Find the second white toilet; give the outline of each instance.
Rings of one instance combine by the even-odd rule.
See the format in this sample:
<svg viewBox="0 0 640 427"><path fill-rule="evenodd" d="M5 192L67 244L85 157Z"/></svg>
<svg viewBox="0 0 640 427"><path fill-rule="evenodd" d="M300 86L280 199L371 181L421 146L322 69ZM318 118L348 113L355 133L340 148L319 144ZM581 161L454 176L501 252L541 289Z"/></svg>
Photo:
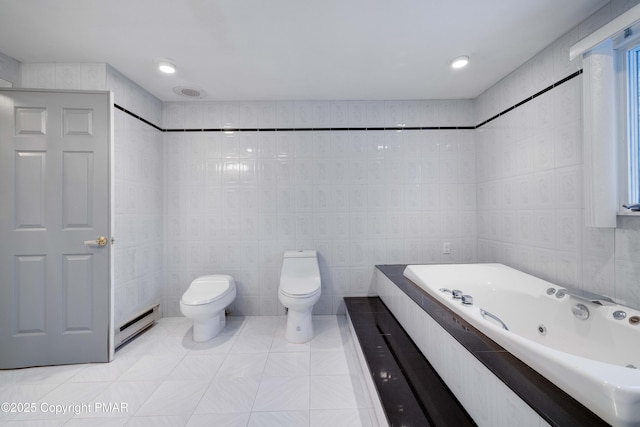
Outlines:
<svg viewBox="0 0 640 427"><path fill-rule="evenodd" d="M321 293L321 281L316 250L305 250L303 251L285 251L284 254L278 296L280 301L288 310L285 338L292 343L303 343L311 340L314 336L312 320L312 310L315 303L319 300Z"/></svg>

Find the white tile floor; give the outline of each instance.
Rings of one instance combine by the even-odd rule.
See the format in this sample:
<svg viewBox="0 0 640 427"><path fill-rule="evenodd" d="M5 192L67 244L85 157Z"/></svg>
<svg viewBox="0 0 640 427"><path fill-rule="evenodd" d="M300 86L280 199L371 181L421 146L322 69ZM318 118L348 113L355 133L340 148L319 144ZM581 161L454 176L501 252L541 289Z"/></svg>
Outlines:
<svg viewBox="0 0 640 427"><path fill-rule="evenodd" d="M283 426L371 426L375 420L354 351L350 332L344 316L314 316L315 338L307 344L290 344L284 338L285 316L274 317L230 317L222 333L207 343L194 343L191 338L191 322L185 318L163 318L151 329L118 351L113 362L106 364L75 365L0 371L0 402L26 404L36 410L30 413L0 412L0 424L38 426ZM54 414L55 408L67 410L65 414Z"/></svg>

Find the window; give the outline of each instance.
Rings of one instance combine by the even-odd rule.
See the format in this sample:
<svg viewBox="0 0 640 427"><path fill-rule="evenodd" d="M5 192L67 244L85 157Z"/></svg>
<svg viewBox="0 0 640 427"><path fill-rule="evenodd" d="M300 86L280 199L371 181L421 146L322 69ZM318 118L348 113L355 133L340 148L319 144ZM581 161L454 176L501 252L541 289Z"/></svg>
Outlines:
<svg viewBox="0 0 640 427"><path fill-rule="evenodd" d="M620 205L631 205L640 204L640 26L636 24L620 33L613 40L613 47L616 58L615 63L616 73L616 97L617 123L619 146L618 150L619 160L619 193ZM620 213L630 213L625 209L620 207Z"/></svg>
<svg viewBox="0 0 640 427"><path fill-rule="evenodd" d="M626 81L624 88L626 95L626 112L625 116L626 120L627 152L627 166L628 174L626 182L628 186L627 196L628 204L636 204L640 203L640 96L640 45L635 45L630 48L625 49L624 53Z"/></svg>
<svg viewBox="0 0 640 427"><path fill-rule="evenodd" d="M616 228L616 215L622 211L621 205L640 203L640 100L640 69L640 5L637 4L570 47L570 60L583 56L583 105L584 189L585 227Z"/></svg>

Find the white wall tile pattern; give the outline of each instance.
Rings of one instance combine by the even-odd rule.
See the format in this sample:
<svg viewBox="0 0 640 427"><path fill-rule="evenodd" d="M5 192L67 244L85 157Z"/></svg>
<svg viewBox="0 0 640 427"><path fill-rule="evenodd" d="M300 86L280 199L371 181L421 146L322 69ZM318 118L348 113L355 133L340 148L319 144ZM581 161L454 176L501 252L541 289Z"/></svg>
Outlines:
<svg viewBox="0 0 640 427"><path fill-rule="evenodd" d="M632 306L640 306L640 289L629 272L640 270L640 258L630 256L630 251L640 239L633 230L637 227L637 218L621 218L617 230L591 229L583 226L582 149L582 92L580 75L477 129L477 184L478 260L488 262L500 262L562 285L576 287L611 296ZM474 100L476 119L479 123L581 69L581 59L568 61L568 47L590 32L639 2L635 1L613 1Z"/></svg>
<svg viewBox="0 0 640 427"><path fill-rule="evenodd" d="M232 309L234 313L272 315L282 313L277 294L283 250L301 248L318 249L323 292L314 312L329 314L343 311L343 296L374 294L371 281L374 263L474 261L476 257L475 236L475 139L473 130L306 131L208 132L168 132L164 134L165 229L164 258L166 284L163 302L169 315L179 315L178 300L192 279L202 274L225 273L235 276L239 292ZM312 102L166 103L163 112L163 127L173 129L230 127L283 126L290 128L381 127L412 123L421 126L472 126L471 101ZM453 254L442 255L443 241L451 242Z"/></svg>
<svg viewBox="0 0 640 427"><path fill-rule="evenodd" d="M11 83L13 87L21 87L21 63L6 55L0 53L0 78Z"/></svg>
<svg viewBox="0 0 640 427"><path fill-rule="evenodd" d="M177 300L194 275L215 271L237 273L241 292L235 309L248 314L276 314L280 309L276 295L282 251L292 247L313 247L321 250L321 265L325 291L316 311L331 313L339 311L341 296L368 293L369 284L358 282L375 263L418 262L498 261L573 286L602 291L638 306L637 287L627 274L640 260L627 256L627 246L612 241L633 242L633 218L622 220L618 231L593 231L582 227L581 77L575 78L476 130L263 132L209 133L147 133L146 126L123 114L116 113L117 175L116 208L124 245L116 249L117 293L129 305L116 305L118 320L160 295L167 314L177 315ZM637 4L637 0L614 0L474 100L405 101L195 102L162 103L107 64L54 63L23 64L0 55L0 75L25 87L112 90L117 104L165 128L267 128L425 126L474 126L581 68L581 60L568 61L568 48L585 34ZM161 152L153 151L151 164L141 167L141 157L151 153L134 142L161 138ZM161 261L147 242L161 235L163 240ZM450 241L454 250L452 255L442 255L443 241ZM595 276L592 264L604 267Z"/></svg>

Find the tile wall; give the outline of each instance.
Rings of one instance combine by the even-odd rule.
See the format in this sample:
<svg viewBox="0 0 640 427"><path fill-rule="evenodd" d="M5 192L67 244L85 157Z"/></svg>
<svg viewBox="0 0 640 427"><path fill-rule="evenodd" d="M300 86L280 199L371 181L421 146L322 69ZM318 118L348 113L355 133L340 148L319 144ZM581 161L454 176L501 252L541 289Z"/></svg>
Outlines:
<svg viewBox="0 0 640 427"><path fill-rule="evenodd" d="M20 87L20 63L12 58L0 53L0 78L10 83L11 83L12 87Z"/></svg>
<svg viewBox="0 0 640 427"><path fill-rule="evenodd" d="M584 228L582 152L582 77L578 76L477 129L478 227L478 261L501 262L560 285L572 286L611 296L634 306L640 306L640 287L636 281L640 267L640 218L620 218L617 230ZM568 52L571 45L631 7L639 1L613 1L506 77L474 101L477 124L484 121L579 70L582 66L580 58L570 62Z"/></svg>
<svg viewBox="0 0 640 427"><path fill-rule="evenodd" d="M115 269L115 325L121 325L143 310L162 301L163 283L162 247L163 237L163 153L161 132L115 108L115 121L115 156L114 225L117 242L113 247L113 257ZM107 67L106 83L108 89L114 91L115 103L155 123L161 122L162 103L143 89L111 67Z"/></svg>
<svg viewBox="0 0 640 427"><path fill-rule="evenodd" d="M470 262L476 259L475 147L473 130L363 130L274 131L283 128L288 129L417 126L473 126L472 102L464 101L388 102L266 102L244 103L189 102L164 104L163 129L233 128L272 129L252 132L164 132L165 229L164 258L165 276L164 303L169 315L179 315L178 300L192 279L202 274L229 273L237 279L238 295L232 310L235 314L270 315L283 313L277 295L283 250L294 249L317 249L322 277L322 297L313 309L318 315L344 312L342 297L376 294L372 286L373 266L378 263ZM452 254L442 255L443 242L450 242Z"/></svg>
<svg viewBox="0 0 640 427"><path fill-rule="evenodd" d="M343 130L350 127L475 126L582 68L579 60L568 62L569 46L640 1L614 0L473 101L287 102L161 102L106 64L22 64L0 54L0 76L24 87L114 90L117 104L166 129L241 128L264 129L256 132L160 132L116 110L116 233L116 322L123 320L152 301L162 301L165 315L178 315L178 299L194 276L214 272L229 272L239 280L235 314L270 315L282 312L276 297L282 250L307 247L319 250L324 295L314 309L321 314L341 312L342 296L372 294L371 279L375 263L462 262L475 261L502 262L559 284L583 287L640 306L640 289L635 282L640 272L640 219L620 218L617 231L583 227L582 186L581 77L575 78L475 130ZM280 129L341 128L333 131L275 131ZM443 242L451 242L452 254L442 254Z"/></svg>

